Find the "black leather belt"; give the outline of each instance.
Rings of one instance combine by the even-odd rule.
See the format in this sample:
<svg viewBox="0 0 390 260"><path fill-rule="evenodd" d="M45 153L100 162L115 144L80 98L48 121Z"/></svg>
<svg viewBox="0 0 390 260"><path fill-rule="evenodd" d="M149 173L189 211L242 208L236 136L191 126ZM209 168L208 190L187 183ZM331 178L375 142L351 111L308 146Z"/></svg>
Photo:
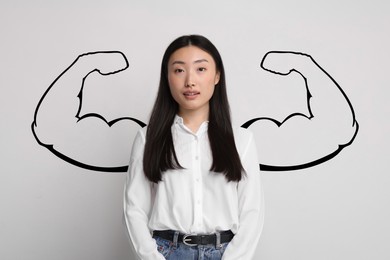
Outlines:
<svg viewBox="0 0 390 260"><path fill-rule="evenodd" d="M228 242L230 242L234 236L233 232L230 230L226 231L223 231L219 232L220 237L220 241L216 241L219 239L218 238L217 234L203 235L197 235L183 234L181 232L178 236L178 242L181 242L189 246L205 245L209 245L211 244L215 245L219 243L220 244ZM153 236L156 236L169 241L174 242L175 231L171 230L165 230L161 231L153 231Z"/></svg>

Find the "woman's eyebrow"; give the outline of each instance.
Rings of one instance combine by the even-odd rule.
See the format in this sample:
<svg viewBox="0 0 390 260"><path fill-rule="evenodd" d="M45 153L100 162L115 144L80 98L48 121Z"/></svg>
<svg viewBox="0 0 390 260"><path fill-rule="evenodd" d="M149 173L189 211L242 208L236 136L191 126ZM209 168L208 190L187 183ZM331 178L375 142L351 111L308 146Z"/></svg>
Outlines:
<svg viewBox="0 0 390 260"><path fill-rule="evenodd" d="M174 61L173 60L172 65L179 64L183 65L186 64L184 61L176 60L178 61ZM192 63L196 64L197 63L208 62L208 60L206 59L198 59L200 60L196 60Z"/></svg>
<svg viewBox="0 0 390 260"><path fill-rule="evenodd" d="M179 64L181 64L182 65L186 63L182 61L174 61L173 60L172 65Z"/></svg>
<svg viewBox="0 0 390 260"><path fill-rule="evenodd" d="M199 59L201 60L197 60L192 63L195 63L208 62L208 60L206 59Z"/></svg>

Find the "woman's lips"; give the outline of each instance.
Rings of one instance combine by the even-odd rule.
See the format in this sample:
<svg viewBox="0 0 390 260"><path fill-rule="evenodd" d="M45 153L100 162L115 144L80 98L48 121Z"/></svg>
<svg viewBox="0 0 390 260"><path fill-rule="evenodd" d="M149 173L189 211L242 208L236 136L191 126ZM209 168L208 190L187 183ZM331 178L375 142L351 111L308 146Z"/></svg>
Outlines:
<svg viewBox="0 0 390 260"><path fill-rule="evenodd" d="M201 92L191 91L186 91L188 92L184 92L184 96L188 99L195 99L200 93Z"/></svg>

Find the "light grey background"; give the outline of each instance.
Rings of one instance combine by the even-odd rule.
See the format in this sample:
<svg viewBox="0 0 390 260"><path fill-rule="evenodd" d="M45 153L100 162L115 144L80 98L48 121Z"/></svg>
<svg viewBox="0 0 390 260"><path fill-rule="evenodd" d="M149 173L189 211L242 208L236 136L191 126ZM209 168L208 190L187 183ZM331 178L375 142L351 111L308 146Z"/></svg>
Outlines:
<svg viewBox="0 0 390 260"><path fill-rule="evenodd" d="M220 50L225 63L234 123L239 125L253 117L262 84L259 65L264 53L273 50L290 50L308 53L335 78L352 102L360 128L355 142L330 161L312 168L293 172L262 172L266 201L266 213L265 226L255 259L276 260L389 259L390 223L390 177L387 164L389 159L389 84L388 75L390 56L390 3L381 0L367 1L311 1L307 0L287 1L140 1L113 0L109 1L71 1L18 0L0 2L0 88L1 133L0 138L0 260L74 259L115 260L133 259L122 220L122 196L125 174L96 172L79 168L59 159L36 142L31 131L35 108L42 95L57 76L71 64L78 55L89 51L112 50L122 51L129 59L130 68L121 78L115 93L101 101L113 116L127 114L146 122L156 91L162 54L169 42L181 34L198 33L209 37Z"/></svg>

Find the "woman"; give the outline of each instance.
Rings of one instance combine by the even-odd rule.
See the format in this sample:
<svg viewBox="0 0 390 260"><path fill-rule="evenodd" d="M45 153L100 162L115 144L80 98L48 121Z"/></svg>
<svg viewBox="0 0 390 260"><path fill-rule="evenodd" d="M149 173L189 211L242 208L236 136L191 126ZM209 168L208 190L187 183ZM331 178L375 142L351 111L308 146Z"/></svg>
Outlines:
<svg viewBox="0 0 390 260"><path fill-rule="evenodd" d="M131 242L141 260L172 259L188 260L193 259L222 259L227 260L252 259L259 240L263 224L263 203L257 154L253 135L244 128L232 128L229 105L227 97L223 64L220 56L214 45L205 37L197 35L181 36L171 43L163 56L159 89L151 115L148 127L140 130L134 140L125 190L124 206L126 223Z"/></svg>

